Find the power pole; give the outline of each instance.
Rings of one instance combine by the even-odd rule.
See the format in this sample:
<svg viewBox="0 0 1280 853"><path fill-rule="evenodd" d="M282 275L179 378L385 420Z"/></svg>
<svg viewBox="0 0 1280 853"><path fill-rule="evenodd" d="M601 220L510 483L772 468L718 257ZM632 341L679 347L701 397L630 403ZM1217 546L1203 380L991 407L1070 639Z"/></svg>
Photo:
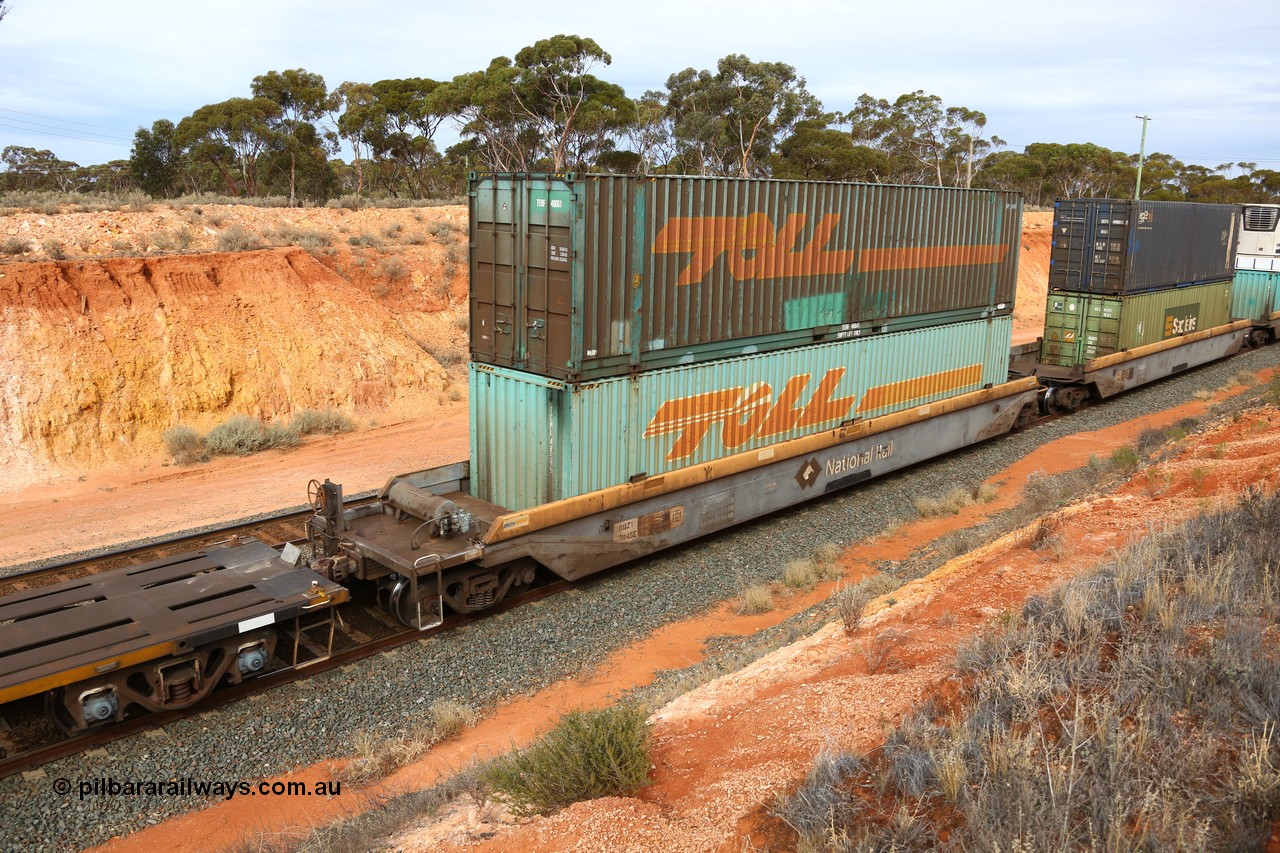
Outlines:
<svg viewBox="0 0 1280 853"><path fill-rule="evenodd" d="M1140 197L1140 193L1143 165L1145 157L1145 140L1147 127L1150 117L1145 115L1139 115L1134 117L1142 120L1143 124L1142 131L1139 157L1134 195L1134 201L1138 201Z"/></svg>

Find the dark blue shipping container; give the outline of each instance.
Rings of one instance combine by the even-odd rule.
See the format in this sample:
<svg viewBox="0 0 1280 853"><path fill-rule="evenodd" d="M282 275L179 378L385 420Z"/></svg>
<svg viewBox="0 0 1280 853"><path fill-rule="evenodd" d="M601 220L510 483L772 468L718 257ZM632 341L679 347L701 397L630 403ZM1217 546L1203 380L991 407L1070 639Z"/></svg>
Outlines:
<svg viewBox="0 0 1280 853"><path fill-rule="evenodd" d="M1055 202L1049 277L1049 288L1073 292L1121 295L1230 279L1234 273L1239 207L1232 205L1101 199L1061 199Z"/></svg>

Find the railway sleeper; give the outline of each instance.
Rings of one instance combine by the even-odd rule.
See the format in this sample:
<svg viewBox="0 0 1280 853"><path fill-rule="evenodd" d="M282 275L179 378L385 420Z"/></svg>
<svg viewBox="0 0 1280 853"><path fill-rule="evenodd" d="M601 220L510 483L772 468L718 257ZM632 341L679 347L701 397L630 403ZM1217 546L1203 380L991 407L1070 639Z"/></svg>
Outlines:
<svg viewBox="0 0 1280 853"><path fill-rule="evenodd" d="M266 629L222 639L180 655L152 661L51 690L44 695L47 715L68 734L77 734L97 726L120 721L140 713L185 709L201 701L220 685L236 684L266 672L276 646L275 631Z"/></svg>

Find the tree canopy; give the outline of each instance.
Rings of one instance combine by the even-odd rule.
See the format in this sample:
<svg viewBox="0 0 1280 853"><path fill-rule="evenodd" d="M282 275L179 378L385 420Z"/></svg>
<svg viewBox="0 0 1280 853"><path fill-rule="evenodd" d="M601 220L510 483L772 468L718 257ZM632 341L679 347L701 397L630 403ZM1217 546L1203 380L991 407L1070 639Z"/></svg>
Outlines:
<svg viewBox="0 0 1280 853"><path fill-rule="evenodd" d="M336 195L424 198L458 195L469 170L664 173L988 187L1022 192L1031 205L1047 205L1056 197L1130 195L1136 179L1137 156L1089 143L1033 143L1015 152L990 130L985 112L918 90L889 98L866 93L830 112L807 88L805 79L789 64L730 53L709 69L686 68L668 75L663 89L648 89L635 98L603 76L613 57L588 36L559 34L490 60L486 67L442 79L424 76L341 83L331 91L322 76L304 69L272 70L251 79L247 92L200 108L175 123L164 118L136 131L129 161L88 168L60 160L52 152L12 146L0 158L0 190L135 188L156 197L213 191L237 196L286 195L290 203L322 202ZM1280 173L1244 161L1210 167L1184 164L1169 154L1154 153L1143 162L1143 198L1241 202L1280 201ZM457 142L442 151L438 141L446 127Z"/></svg>

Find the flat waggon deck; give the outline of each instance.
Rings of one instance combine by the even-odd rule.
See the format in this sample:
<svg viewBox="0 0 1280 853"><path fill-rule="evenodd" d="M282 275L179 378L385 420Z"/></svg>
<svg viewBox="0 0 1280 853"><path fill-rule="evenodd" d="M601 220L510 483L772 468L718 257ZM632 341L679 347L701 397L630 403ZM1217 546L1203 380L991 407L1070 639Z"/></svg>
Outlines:
<svg viewBox="0 0 1280 853"><path fill-rule="evenodd" d="M164 558L119 571L69 581L0 598L0 703L189 649L290 618L347 599L348 591L309 570L285 563L276 551L255 539Z"/></svg>

